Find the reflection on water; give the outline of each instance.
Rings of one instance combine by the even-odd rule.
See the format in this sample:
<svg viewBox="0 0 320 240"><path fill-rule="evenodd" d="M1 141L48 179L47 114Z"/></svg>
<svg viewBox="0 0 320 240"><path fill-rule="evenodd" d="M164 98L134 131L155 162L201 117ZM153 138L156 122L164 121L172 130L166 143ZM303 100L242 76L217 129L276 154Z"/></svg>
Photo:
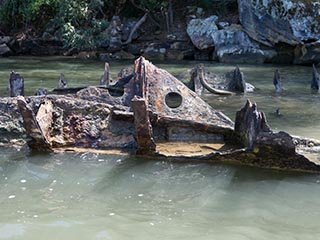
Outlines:
<svg viewBox="0 0 320 240"><path fill-rule="evenodd" d="M87 153L60 153L40 155L30 154L25 148L19 152L9 149L2 148L0 158L0 239L165 239L213 239L217 240L278 239L319 239L320 200L320 176L307 174L278 172L240 166L152 161L133 157ZM282 129L299 135L320 138L319 122L320 114L318 110L319 96L310 93L311 67L278 66L283 78L284 93L280 95L275 94L272 83L274 66L239 66L246 75L246 80L257 87L256 93L226 97L203 96L214 107L221 109L233 120L236 109L242 107L247 98L256 101L260 110L265 111L272 127L278 130ZM4 95L10 69L14 69L24 75L26 83L27 93L30 94L39 87L55 88L60 71L64 72L72 86L98 83L103 71L103 62L84 62L71 59L63 60L51 59L0 59L0 94ZM193 65L193 63L186 62L181 64L158 64L176 74ZM215 64L207 66L218 73L230 70L235 66ZM111 69L114 76L125 63L111 63ZM282 116L277 118L274 112L278 106L281 110Z"/></svg>
<svg viewBox="0 0 320 240"><path fill-rule="evenodd" d="M112 156L85 153L79 154L54 154L42 156L27 156L25 160L11 159L13 153L7 152L1 156L0 183L1 208L0 225L0 239L208 239L318 239L320 235L319 229L320 185L320 177L316 175L309 175L262 170L234 166L148 161L139 158Z"/></svg>

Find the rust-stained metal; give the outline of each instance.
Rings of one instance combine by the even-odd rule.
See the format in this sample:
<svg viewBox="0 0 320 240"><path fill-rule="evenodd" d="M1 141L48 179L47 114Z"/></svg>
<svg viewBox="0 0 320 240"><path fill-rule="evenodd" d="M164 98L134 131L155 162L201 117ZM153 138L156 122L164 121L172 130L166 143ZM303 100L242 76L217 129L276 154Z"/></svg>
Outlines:
<svg viewBox="0 0 320 240"><path fill-rule="evenodd" d="M199 95L201 95L203 91L203 84L201 82L201 77L203 82L204 74L204 65L202 64L198 64L193 74L194 74L193 78L194 84L194 88L195 92Z"/></svg>
<svg viewBox="0 0 320 240"><path fill-rule="evenodd" d="M137 154L150 154L154 153L156 149L156 145L153 138L152 127L150 122L147 107L146 99L136 96L132 99L132 107L134 114L134 121L136 132L138 145Z"/></svg>
<svg viewBox="0 0 320 240"><path fill-rule="evenodd" d="M110 94L111 85L107 88L90 87L77 89L74 94L62 95L32 96L25 98L0 98L0 111L11 124L6 126L0 117L0 126L2 131L13 132L22 132L22 121L26 133L30 139L27 144L34 150L56 150L70 149L82 151L84 149L105 152L116 149L122 149L132 150L139 154L152 154L153 157L200 161L230 161L250 165L269 168L311 171L320 172L320 160L313 152L320 147L320 142L308 140L295 138L284 132L275 133L269 128L264 113L258 111L256 105L248 101L245 107L238 112L235 124L221 112L214 109L181 82L165 70L158 68L141 56L134 64L134 73L127 76L116 83L117 87L123 87L123 96L114 96ZM12 114L8 116L8 108ZM19 110L21 115L15 114Z"/></svg>
<svg viewBox="0 0 320 240"><path fill-rule="evenodd" d="M51 127L53 123L53 111L54 111L52 102L50 100L46 99L45 100L40 106L35 119L36 119L43 135L46 140L46 142L51 142L50 135Z"/></svg>
<svg viewBox="0 0 320 240"><path fill-rule="evenodd" d="M21 96L17 98L18 108L20 112L23 119L24 128L26 129L26 133L30 138L28 142L28 144L32 149L45 150L50 150L51 148L50 140L48 138L48 131L47 127L48 125L42 120L48 119L46 111L44 110L40 107L40 111L37 119L35 115L31 108L27 103L24 98L24 97Z"/></svg>

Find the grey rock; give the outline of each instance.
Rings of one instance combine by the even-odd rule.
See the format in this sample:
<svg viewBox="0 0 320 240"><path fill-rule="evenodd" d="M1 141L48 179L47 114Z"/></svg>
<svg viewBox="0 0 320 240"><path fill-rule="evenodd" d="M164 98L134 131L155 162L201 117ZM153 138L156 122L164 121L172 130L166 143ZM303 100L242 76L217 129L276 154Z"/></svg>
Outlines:
<svg viewBox="0 0 320 240"><path fill-rule="evenodd" d="M241 24L250 37L255 40L267 46L272 47L276 44L280 42L286 43L290 45L296 45L299 41L294 35L290 24L288 20L281 18L276 18L269 13L269 12L277 9L271 8L268 12L264 6L260 4L260 1L254 0L238 0L239 12L239 16ZM264 5L267 5L270 1L266 0ZM276 0L276 2L279 1L281 0Z"/></svg>
<svg viewBox="0 0 320 240"><path fill-rule="evenodd" d="M232 25L222 30L219 30L213 33L212 36L215 48L215 52L214 53L216 57L220 62L237 63L264 63L267 59L271 59L277 53L273 50L262 50L259 45L251 40L246 32L238 25Z"/></svg>
<svg viewBox="0 0 320 240"><path fill-rule="evenodd" d="M12 52L10 48L5 44L0 44L0 56L9 56Z"/></svg>
<svg viewBox="0 0 320 240"><path fill-rule="evenodd" d="M314 41L320 38L320 25L319 21L320 13L320 3L316 1L305 1L283 0L265 0L261 1L257 0L238 0L240 19L241 23L252 38L268 46L272 46L280 42L286 43L291 45L295 45L298 43L309 41Z"/></svg>
<svg viewBox="0 0 320 240"><path fill-rule="evenodd" d="M218 22L217 26L218 26L219 29L223 29L231 25L227 22Z"/></svg>
<svg viewBox="0 0 320 240"><path fill-rule="evenodd" d="M108 61L112 60L112 54L110 53L100 53L99 55L99 59L104 62L108 62Z"/></svg>
<svg viewBox="0 0 320 240"><path fill-rule="evenodd" d="M147 58L154 60L164 60L166 55L167 50L170 46L169 44L161 43L152 43L148 45L144 50L143 56L144 56Z"/></svg>
<svg viewBox="0 0 320 240"><path fill-rule="evenodd" d="M142 52L144 48L144 44L138 43L130 43L132 44L128 44L126 47L127 52L128 52L134 55L141 55Z"/></svg>
<svg viewBox="0 0 320 240"><path fill-rule="evenodd" d="M169 48L166 52L166 59L171 60L183 60L185 56L184 52L182 51L170 49Z"/></svg>
<svg viewBox="0 0 320 240"><path fill-rule="evenodd" d="M170 46L171 49L178 50L188 50L194 46L191 43L187 42L173 42Z"/></svg>
<svg viewBox="0 0 320 240"><path fill-rule="evenodd" d="M10 42L14 41L14 38L13 38L9 36L2 36L4 37L0 37L0 45L4 44L8 44L6 45L10 44Z"/></svg>
<svg viewBox="0 0 320 240"><path fill-rule="evenodd" d="M202 50L213 47L214 45L213 41L212 40L212 34L218 30L216 23L219 17L215 16L211 16L211 17L204 19L193 19L188 23L187 30L188 35L190 38L195 47L196 47L201 50Z"/></svg>
<svg viewBox="0 0 320 240"><path fill-rule="evenodd" d="M135 56L132 54L122 50L118 52L117 52L112 55L113 59L120 60L130 60L135 59Z"/></svg>

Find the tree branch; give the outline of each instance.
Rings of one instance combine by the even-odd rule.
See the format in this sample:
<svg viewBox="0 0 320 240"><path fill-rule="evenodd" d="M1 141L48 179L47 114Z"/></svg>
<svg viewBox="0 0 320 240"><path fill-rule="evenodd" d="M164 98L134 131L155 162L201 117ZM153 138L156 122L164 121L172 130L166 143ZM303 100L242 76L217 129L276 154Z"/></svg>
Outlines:
<svg viewBox="0 0 320 240"><path fill-rule="evenodd" d="M149 11L149 9L144 8L140 6L136 3L135 2L134 0L131 0L132 5L138 9L142 11L147 13L150 12L149 19L150 17L150 19L153 23L154 24L158 27L161 28L160 24L154 19L154 15L152 18L152 12Z"/></svg>
<svg viewBox="0 0 320 240"><path fill-rule="evenodd" d="M136 31L145 21L147 17L148 13L147 11L142 18L135 24L131 31L127 40L123 43L121 44L126 45L132 42L132 39L133 35Z"/></svg>

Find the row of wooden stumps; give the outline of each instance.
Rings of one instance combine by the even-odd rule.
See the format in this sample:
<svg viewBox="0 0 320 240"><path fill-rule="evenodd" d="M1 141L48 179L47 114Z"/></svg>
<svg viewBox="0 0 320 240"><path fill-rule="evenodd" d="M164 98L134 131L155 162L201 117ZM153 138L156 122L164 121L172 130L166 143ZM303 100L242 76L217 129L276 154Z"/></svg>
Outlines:
<svg viewBox="0 0 320 240"><path fill-rule="evenodd" d="M311 89L320 93L320 75L317 70L314 64L313 65L313 73L311 83ZM273 83L275 87L275 91L278 93L282 93L283 89L282 85L282 81L280 73L281 72L277 69L276 69L274 74Z"/></svg>
<svg viewBox="0 0 320 240"><path fill-rule="evenodd" d="M10 97L24 96L24 77L14 71L11 71L9 79L9 84L8 88ZM100 80L100 86L103 86L108 87L110 83L110 72L109 63L105 63L105 67L104 72ZM61 73L58 80L58 89L65 89L68 87L68 83L63 73ZM42 88L40 88L36 91L35 95L38 96L45 95L47 94L47 90Z"/></svg>
<svg viewBox="0 0 320 240"><path fill-rule="evenodd" d="M204 65L198 65L197 70L195 81L195 93L201 93L204 87L209 91L213 93L228 95L232 94L232 92L222 90L211 87L207 84L204 78ZM13 71L10 73L9 86L9 92L10 97L24 96L24 78L19 74ZM320 75L316 68L313 64L313 75L311 83L311 89L316 91L320 93ZM105 67L104 72L100 80L100 86L104 86L108 87L110 84L110 68L108 63L105 63ZM282 93L283 90L282 85L282 80L280 75L280 71L276 68L274 75L273 82L275 89L277 93ZM63 89L68 87L68 83L63 73L61 73L58 82L58 89ZM240 83L236 87L244 91L245 87L242 83L241 78L236 76L242 76L238 67L234 71L235 78L241 80L237 81ZM47 95L47 90L39 88L35 94L36 95Z"/></svg>

